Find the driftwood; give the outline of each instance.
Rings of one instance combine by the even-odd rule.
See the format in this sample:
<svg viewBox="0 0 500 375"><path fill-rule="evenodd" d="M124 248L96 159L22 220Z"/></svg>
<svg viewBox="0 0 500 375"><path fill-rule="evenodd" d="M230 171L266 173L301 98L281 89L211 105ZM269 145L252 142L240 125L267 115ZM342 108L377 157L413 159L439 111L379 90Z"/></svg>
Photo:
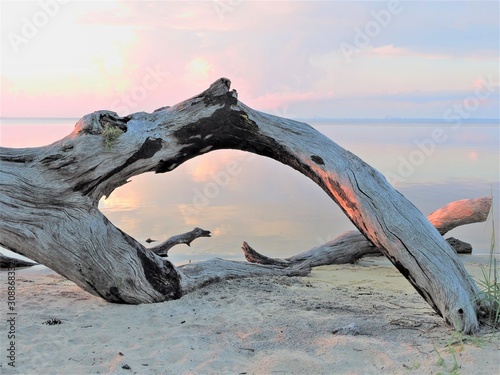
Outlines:
<svg viewBox="0 0 500 375"><path fill-rule="evenodd" d="M492 197L481 197L483 198L467 199L452 202L432 213L428 216L428 220L433 224L442 236L451 230L459 226L473 223L484 222L487 218L491 209L492 201Z"/></svg>
<svg viewBox="0 0 500 375"><path fill-rule="evenodd" d="M236 267L234 262L214 261L177 268L113 225L98 209L98 202L131 177L145 172L166 173L187 160L216 149L240 149L272 158L295 169L313 180L336 202L360 231L383 252L432 307L459 331L472 332L478 330L478 316L482 302L476 298L478 289L453 250L423 215L406 199L393 188L382 175L359 158L306 124L255 111L238 100L236 91L230 91L230 81L222 77L201 94L171 107L164 107L150 114L142 112L123 117L109 111L98 111L81 118L70 135L48 146L18 149L0 148L1 173L0 178L0 245L45 265L76 283L82 288L111 302L124 303L149 303L179 298L188 291L224 277L249 276L260 274L294 274L295 270L243 263ZM223 262L229 270L226 274L219 267ZM308 267L302 266L299 273L307 273Z"/></svg>
<svg viewBox="0 0 500 375"><path fill-rule="evenodd" d="M354 263L364 256L369 255L382 255L382 250L376 247L358 231L349 231L326 243L294 256L284 259L267 257L254 250L248 243L244 242L242 248L247 261L254 263L288 267L307 261L313 267L331 264L337 264ZM484 197L480 198L459 200L448 204L429 215L428 219L441 235L445 235L449 231L459 226L479 222L483 222L487 219L492 203L492 197ZM468 244L452 237L446 240L458 253L469 253L473 250Z"/></svg>
<svg viewBox="0 0 500 375"><path fill-rule="evenodd" d="M164 257L168 256L168 251L174 246L180 244L185 244L189 246L194 239L202 237L210 237L211 235L210 231L204 230L200 228L196 227L192 231L178 235L173 236L161 244L149 249L156 254Z"/></svg>
<svg viewBox="0 0 500 375"><path fill-rule="evenodd" d="M448 237L450 238L446 238L446 240L450 245L457 253L458 254L471 254L472 252L472 245L469 243L460 240L453 237Z"/></svg>

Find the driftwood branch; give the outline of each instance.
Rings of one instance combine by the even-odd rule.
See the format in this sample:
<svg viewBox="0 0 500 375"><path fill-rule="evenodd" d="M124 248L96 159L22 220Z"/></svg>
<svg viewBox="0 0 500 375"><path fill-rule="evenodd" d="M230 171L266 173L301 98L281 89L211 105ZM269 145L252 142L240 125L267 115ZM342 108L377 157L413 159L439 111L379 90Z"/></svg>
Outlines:
<svg viewBox="0 0 500 375"><path fill-rule="evenodd" d="M473 223L484 222L487 218L491 209L492 199L491 197L480 197L482 198L467 199L455 201L448 204L432 213L428 216L428 220L433 224L441 235L445 234L456 227Z"/></svg>
<svg viewBox="0 0 500 375"><path fill-rule="evenodd" d="M465 332L477 331L481 301L477 299L478 289L453 250L426 218L406 199L392 187L382 175L362 160L306 124L256 111L240 102L228 79L221 78L199 95L171 107L164 107L150 114L142 112L123 117L109 111L98 111L81 118L70 135L48 146L22 149L0 148L0 245L45 265L71 280L82 288L111 302L124 303L149 303L179 298L194 286L201 285L180 268L162 258L113 225L98 209L98 201L136 175L148 172L163 173L171 171L187 160L217 149L239 149L272 158L295 169L315 182L337 203L363 235L382 251L431 306L451 324ZM251 267L257 267L248 263L246 276L252 276ZM210 263L198 264L209 273Z"/></svg>
<svg viewBox="0 0 500 375"><path fill-rule="evenodd" d="M270 258L258 252L247 243L243 242L242 249L248 262L287 267L307 261L313 267L331 264L337 264L354 263L364 256L369 255L382 255L382 250L376 247L358 231L348 231L335 239L324 244L313 248L307 251L285 259L275 258ZM487 219L492 203L492 197L481 197L483 198L467 199L452 202L437 210L428 216L429 220L442 235L459 226L474 223L483 222ZM447 240L454 249L468 249L462 241L452 238ZM470 252L464 250L459 252Z"/></svg>
<svg viewBox="0 0 500 375"><path fill-rule="evenodd" d="M192 231L177 235L171 237L161 244L156 246L148 249L160 256L164 257L168 257L168 252L173 246L181 244L185 244L190 246L191 242L196 239L202 237L211 237L211 232L197 227L192 230Z"/></svg>
<svg viewBox="0 0 500 375"><path fill-rule="evenodd" d="M472 252L472 245L469 243L460 240L453 237L448 237L450 238L446 238L446 240L455 251L458 254L471 254Z"/></svg>
<svg viewBox="0 0 500 375"><path fill-rule="evenodd" d="M189 292L218 281L225 279L229 279L245 277L276 276L305 276L309 274L311 270L311 266L306 262L295 264L288 267L281 267L261 265L235 261L230 261L216 258L210 260L188 264L179 267L181 274L181 285L184 292Z"/></svg>
<svg viewBox="0 0 500 375"><path fill-rule="evenodd" d="M244 253L246 260L253 263L271 265L283 267L289 267L307 261L311 267L333 264L341 264L354 263L365 255L382 255L381 251L370 242L361 234L357 231L350 231L341 235L335 239L324 244L313 248L307 251L285 259L268 257L254 250L247 242L243 242L242 249Z"/></svg>

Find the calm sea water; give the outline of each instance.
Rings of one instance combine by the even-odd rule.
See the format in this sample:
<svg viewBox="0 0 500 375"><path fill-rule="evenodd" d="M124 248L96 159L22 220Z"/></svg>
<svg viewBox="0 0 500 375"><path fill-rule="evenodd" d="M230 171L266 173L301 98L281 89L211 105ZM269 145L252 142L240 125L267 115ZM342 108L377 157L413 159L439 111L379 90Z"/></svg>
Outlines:
<svg viewBox="0 0 500 375"><path fill-rule="evenodd" d="M354 227L341 211L318 186L296 171L273 160L240 151L220 150L189 160L172 172L158 175L146 174L135 177L127 184L115 190L108 199L100 201L100 209L115 225L149 247L144 241L149 237L160 241L198 226L212 232L213 238L202 238L193 242L191 247L180 245L171 249L170 258L176 264L207 259L216 256L228 259L244 260L240 247L244 240L257 250L274 257L287 257L306 250L332 239ZM498 121L470 121L457 125L434 120L411 121L389 120L312 120L307 122L345 148L356 154L384 174L394 186L426 215L449 202L460 199L494 195L496 223L500 223L499 150L500 131ZM77 119L1 119L0 145L6 147L25 147L45 145L57 140L70 133ZM490 221L458 228L447 234L473 244L474 254L485 254L489 251L492 225Z"/></svg>

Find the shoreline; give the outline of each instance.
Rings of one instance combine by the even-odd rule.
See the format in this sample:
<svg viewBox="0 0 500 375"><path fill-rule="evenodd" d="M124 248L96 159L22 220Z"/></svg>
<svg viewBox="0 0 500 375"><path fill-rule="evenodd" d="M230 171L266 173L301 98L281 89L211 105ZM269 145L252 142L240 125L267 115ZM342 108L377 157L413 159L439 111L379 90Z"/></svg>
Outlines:
<svg viewBox="0 0 500 375"><path fill-rule="evenodd" d="M83 291L70 281L48 270L16 270L16 368L11 368L2 357L2 372L9 374L129 374L227 374L314 374L449 373L456 361L460 373L495 374L499 368L500 332L483 334L475 341L452 331L393 266L384 258L368 258L355 265L337 265L316 267L308 277L277 277L227 280L198 290L174 301L143 305L119 305L106 302ZM465 267L475 277L481 277L480 264L468 260ZM5 339L8 327L6 319L2 319L0 330ZM54 325L43 324L50 320L62 322Z"/></svg>
<svg viewBox="0 0 500 375"><path fill-rule="evenodd" d="M490 252L475 252L470 254L458 254L458 256L464 264L469 263L476 263L479 265L488 265L490 257ZM28 276L34 274L41 273L48 274L52 273L57 274L47 267L41 264L29 267L22 267L16 268L17 272L22 272L23 275ZM367 262L370 262L370 259L377 260L377 262L391 267L390 261L382 255L378 256L366 256L356 263L362 265ZM8 250L1 248L0 253L13 258L34 262L30 259ZM176 267L190 263L186 261L172 262ZM240 258L236 259L231 258L230 260L246 262L244 255ZM495 257L500 261L500 254L495 253ZM217 256L213 256L206 259L195 260L197 261L203 261ZM0 269L0 274L7 271L5 269ZM221 258L228 254L220 254ZM171 257L175 259L175 256Z"/></svg>

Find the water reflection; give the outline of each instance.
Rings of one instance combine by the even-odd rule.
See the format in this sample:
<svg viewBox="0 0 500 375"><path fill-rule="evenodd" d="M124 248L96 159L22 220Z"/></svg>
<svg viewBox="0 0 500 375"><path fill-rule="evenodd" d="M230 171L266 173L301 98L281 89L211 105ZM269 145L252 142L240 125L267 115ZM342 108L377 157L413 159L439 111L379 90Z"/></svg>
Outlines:
<svg viewBox="0 0 500 375"><path fill-rule="evenodd" d="M160 240L191 229L196 226L212 231L213 238L196 240L191 248L183 247L171 249L172 258L197 260L216 255L231 259L243 259L240 249L243 240L247 240L257 248L269 250L274 256L286 256L309 248L329 239L333 223L342 230L354 227L319 187L297 172L272 160L238 151L220 150L189 161L172 172L162 175L144 175L133 178L132 182L114 191L110 198L120 202L133 191L140 191L143 199L135 210L121 210L105 205L106 201L101 202L102 211L116 225L139 240L143 240L149 237ZM142 225L129 225L134 217L143 217ZM205 166L203 174L204 178L200 178L200 166ZM227 168L232 163L238 168ZM227 170L239 171L231 174Z"/></svg>

